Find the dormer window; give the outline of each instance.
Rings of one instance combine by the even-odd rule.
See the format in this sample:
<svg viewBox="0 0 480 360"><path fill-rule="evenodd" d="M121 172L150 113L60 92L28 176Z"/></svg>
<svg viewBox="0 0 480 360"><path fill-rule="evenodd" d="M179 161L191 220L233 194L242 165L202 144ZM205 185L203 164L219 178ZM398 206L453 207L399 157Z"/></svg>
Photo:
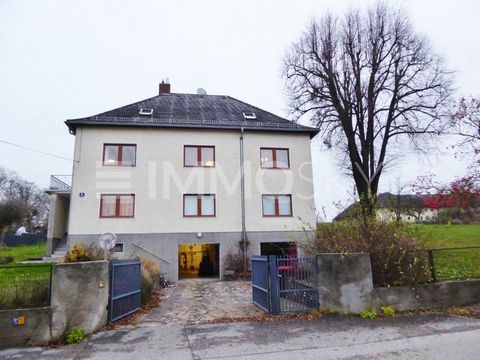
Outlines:
<svg viewBox="0 0 480 360"><path fill-rule="evenodd" d="M153 115L153 109L151 108L141 108L139 114L140 115L148 116Z"/></svg>
<svg viewBox="0 0 480 360"><path fill-rule="evenodd" d="M245 120L256 120L257 118L255 113L253 112L243 112L243 116Z"/></svg>

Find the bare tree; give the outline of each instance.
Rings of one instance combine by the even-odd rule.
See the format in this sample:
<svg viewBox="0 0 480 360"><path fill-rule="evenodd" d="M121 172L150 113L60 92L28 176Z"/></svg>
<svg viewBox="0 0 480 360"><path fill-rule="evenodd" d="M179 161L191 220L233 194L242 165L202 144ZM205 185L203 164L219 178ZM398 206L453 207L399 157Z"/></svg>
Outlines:
<svg viewBox="0 0 480 360"><path fill-rule="evenodd" d="M445 66L441 58L432 51L426 39L415 32L408 17L404 12L395 10L381 2L366 11L355 9L340 17L329 14L310 24L301 38L293 44L285 59L284 72L293 112L297 117L308 116L321 131L324 144L330 147L335 146L344 156L346 166L352 174L365 214L372 214L380 178L385 165L391 161L396 153L394 144L406 146L404 139L408 139L415 150L426 150L430 139L442 132L449 121L443 110L449 98L452 76Z"/></svg>
<svg viewBox="0 0 480 360"><path fill-rule="evenodd" d="M49 208L49 198L47 194L35 184L22 179L14 172L0 167L0 205L4 205L13 204L22 208L20 213L22 214L21 220L16 217L15 223L23 223L26 227L28 231L33 231L40 223L45 222L48 216ZM4 209L9 209L13 206L8 206Z"/></svg>
<svg viewBox="0 0 480 360"><path fill-rule="evenodd" d="M473 176L476 182L480 184L480 99L472 97L467 99L463 97L457 103L451 116L451 122L453 130L452 134L460 136L460 141L453 147L457 150L456 155L462 158L473 159L471 166L469 167L469 171Z"/></svg>

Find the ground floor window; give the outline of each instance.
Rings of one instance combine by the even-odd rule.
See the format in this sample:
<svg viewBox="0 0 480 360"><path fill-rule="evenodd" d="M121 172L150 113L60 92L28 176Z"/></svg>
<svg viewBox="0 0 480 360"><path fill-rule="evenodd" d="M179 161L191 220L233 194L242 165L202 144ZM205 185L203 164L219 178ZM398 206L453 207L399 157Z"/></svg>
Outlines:
<svg viewBox="0 0 480 360"><path fill-rule="evenodd" d="M214 217L216 213L215 195L211 194L184 194L183 215L186 217Z"/></svg>
<svg viewBox="0 0 480 360"><path fill-rule="evenodd" d="M100 217L104 218L121 217L134 217L135 198L135 194L102 194L100 201Z"/></svg>
<svg viewBox="0 0 480 360"><path fill-rule="evenodd" d="M291 195L262 195L262 209L264 217L271 217L292 216L292 199Z"/></svg>

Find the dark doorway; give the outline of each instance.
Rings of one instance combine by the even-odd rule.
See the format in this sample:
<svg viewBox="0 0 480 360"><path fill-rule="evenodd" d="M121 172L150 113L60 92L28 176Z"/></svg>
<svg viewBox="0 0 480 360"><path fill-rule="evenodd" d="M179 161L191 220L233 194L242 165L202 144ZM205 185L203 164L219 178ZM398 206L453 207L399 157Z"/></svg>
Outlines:
<svg viewBox="0 0 480 360"><path fill-rule="evenodd" d="M191 243L189 244L180 244L178 250L179 264L178 262L179 270L179 278L204 278L219 277L219 244L203 244Z"/></svg>
<svg viewBox="0 0 480 360"><path fill-rule="evenodd" d="M292 242L268 242L260 244L261 249L261 255L264 256L272 255L281 256L297 256L297 250L296 243Z"/></svg>

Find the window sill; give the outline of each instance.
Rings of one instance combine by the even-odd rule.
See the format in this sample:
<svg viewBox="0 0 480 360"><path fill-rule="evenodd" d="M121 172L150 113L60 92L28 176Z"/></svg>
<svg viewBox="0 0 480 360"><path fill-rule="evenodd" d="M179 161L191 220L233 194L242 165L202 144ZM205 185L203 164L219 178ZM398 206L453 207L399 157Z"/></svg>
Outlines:
<svg viewBox="0 0 480 360"><path fill-rule="evenodd" d="M288 170L292 169L290 167L286 168L270 167L261 167L261 169L268 170Z"/></svg>
<svg viewBox="0 0 480 360"><path fill-rule="evenodd" d="M289 218L293 217L293 215L263 215L264 218L287 218L285 217Z"/></svg>
<svg viewBox="0 0 480 360"><path fill-rule="evenodd" d="M99 216L100 219L132 219L136 217L133 216Z"/></svg>
<svg viewBox="0 0 480 360"><path fill-rule="evenodd" d="M217 216L215 215L183 215L184 218L214 218Z"/></svg>

